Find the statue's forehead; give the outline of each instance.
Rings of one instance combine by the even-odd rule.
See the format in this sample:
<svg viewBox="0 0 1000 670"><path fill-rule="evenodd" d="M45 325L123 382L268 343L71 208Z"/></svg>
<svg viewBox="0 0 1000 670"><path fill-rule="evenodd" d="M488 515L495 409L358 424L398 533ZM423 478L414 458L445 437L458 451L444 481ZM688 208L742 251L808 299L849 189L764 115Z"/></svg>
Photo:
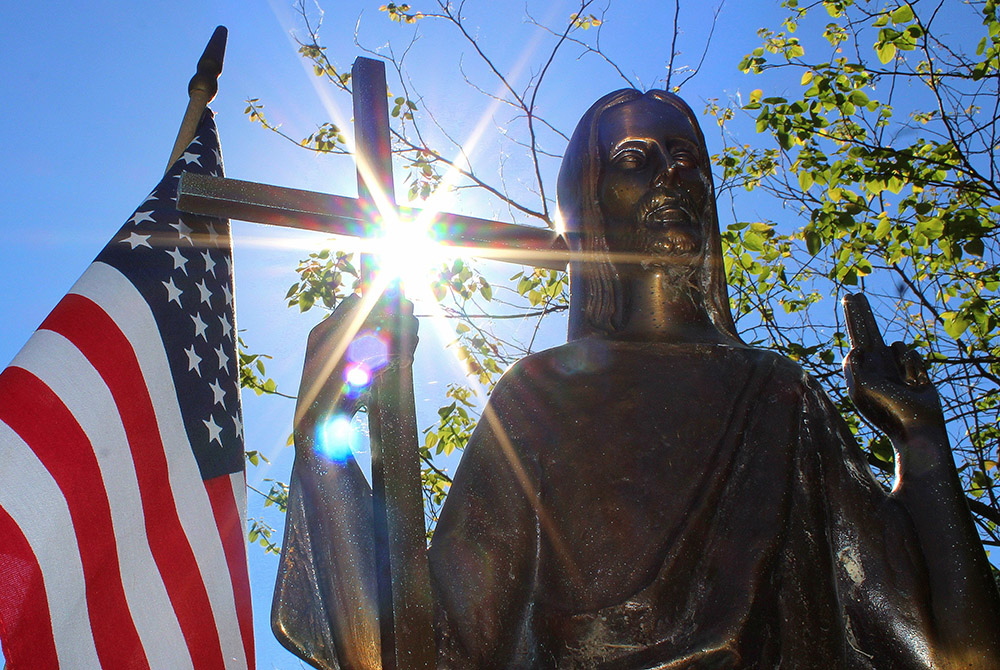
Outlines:
<svg viewBox="0 0 1000 670"><path fill-rule="evenodd" d="M699 143L694 129L689 119L678 107L654 98L642 97L607 109L601 114L598 124L599 143L606 149L626 139L653 140L660 142L684 141L697 147Z"/></svg>

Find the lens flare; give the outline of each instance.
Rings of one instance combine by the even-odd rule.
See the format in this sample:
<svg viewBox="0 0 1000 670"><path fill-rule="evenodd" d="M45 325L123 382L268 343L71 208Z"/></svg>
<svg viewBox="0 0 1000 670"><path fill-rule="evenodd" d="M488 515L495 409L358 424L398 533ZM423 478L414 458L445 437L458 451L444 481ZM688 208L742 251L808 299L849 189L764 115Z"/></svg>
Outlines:
<svg viewBox="0 0 1000 670"><path fill-rule="evenodd" d="M334 462L344 462L353 457L359 443L359 438L352 426L352 420L350 416L339 415L328 418L319 428L316 449L317 453Z"/></svg>
<svg viewBox="0 0 1000 670"><path fill-rule="evenodd" d="M371 374L363 365L353 365L345 372L345 380L350 386L358 388L367 386L371 380Z"/></svg>
<svg viewBox="0 0 1000 670"><path fill-rule="evenodd" d="M351 343L347 346L346 359L357 366L363 366L369 373L378 371L388 363L389 347L385 337L368 330L368 332L359 333Z"/></svg>
<svg viewBox="0 0 1000 670"><path fill-rule="evenodd" d="M408 294L419 293L434 280L434 271L444 258L444 249L429 235L428 216L421 216L411 221L403 221L397 216L388 216L383 220L382 234L378 241L379 271L393 278L400 278Z"/></svg>

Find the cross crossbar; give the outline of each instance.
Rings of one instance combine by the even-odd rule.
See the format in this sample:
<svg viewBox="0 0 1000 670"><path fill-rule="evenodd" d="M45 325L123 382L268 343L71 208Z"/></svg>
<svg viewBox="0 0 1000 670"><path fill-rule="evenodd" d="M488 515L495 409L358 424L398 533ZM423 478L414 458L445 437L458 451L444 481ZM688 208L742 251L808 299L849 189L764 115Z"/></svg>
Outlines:
<svg viewBox="0 0 1000 670"><path fill-rule="evenodd" d="M381 233L370 212L360 199L200 174L182 173L177 206L183 212L320 232L340 236L371 238ZM570 257L564 239L556 232L548 229L500 222L457 214L438 212L430 220L427 233L430 239L446 247L454 247L461 254L548 269L564 270ZM401 220L415 220L422 214L419 208L397 207Z"/></svg>

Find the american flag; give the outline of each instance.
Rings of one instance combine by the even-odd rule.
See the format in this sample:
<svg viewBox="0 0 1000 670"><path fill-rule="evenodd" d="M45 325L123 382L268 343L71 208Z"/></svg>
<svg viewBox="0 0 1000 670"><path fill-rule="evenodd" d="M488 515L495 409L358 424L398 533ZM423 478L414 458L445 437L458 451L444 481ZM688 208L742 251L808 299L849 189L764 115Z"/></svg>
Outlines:
<svg viewBox="0 0 1000 670"><path fill-rule="evenodd" d="M244 669L255 667L245 537L245 474L234 313L231 243L228 221L179 215L174 206L181 171L223 174L218 138L211 110L204 112L195 140L0 375L0 639L9 669Z"/></svg>

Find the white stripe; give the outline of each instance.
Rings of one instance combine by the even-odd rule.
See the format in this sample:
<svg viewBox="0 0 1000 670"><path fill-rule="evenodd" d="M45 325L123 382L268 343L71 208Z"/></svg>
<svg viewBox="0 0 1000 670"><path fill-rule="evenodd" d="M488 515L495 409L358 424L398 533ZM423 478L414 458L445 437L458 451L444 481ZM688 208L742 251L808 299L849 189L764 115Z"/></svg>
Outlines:
<svg viewBox="0 0 1000 670"><path fill-rule="evenodd" d="M234 497L241 524L242 532L242 537L247 537L247 521L246 517L247 501L247 492L245 471L233 473L230 477L233 489ZM246 548L244 543L244 555L246 554L245 550Z"/></svg>
<svg viewBox="0 0 1000 670"><path fill-rule="evenodd" d="M64 668L100 668L91 630L85 595L84 574L68 506L56 482L28 446L7 424L0 422L0 504L15 521L28 541L41 569L52 623L54 642L60 666Z"/></svg>
<svg viewBox="0 0 1000 670"><path fill-rule="evenodd" d="M77 348L63 336L49 330L39 330L11 363L30 372L43 381L60 399L77 420L94 449L109 501L123 585L130 612L152 670L194 669L190 657L177 652L187 646L149 545L139 488L127 438L113 396L101 377Z"/></svg>
<svg viewBox="0 0 1000 670"><path fill-rule="evenodd" d="M111 266L95 261L70 291L94 301L113 319L130 342L135 352L148 388L167 457L169 477L178 515L193 551L209 596L227 668L242 670L248 666L240 635L233 590L225 555L210 502L188 439L180 412L169 366L153 316L146 302L127 279Z"/></svg>

